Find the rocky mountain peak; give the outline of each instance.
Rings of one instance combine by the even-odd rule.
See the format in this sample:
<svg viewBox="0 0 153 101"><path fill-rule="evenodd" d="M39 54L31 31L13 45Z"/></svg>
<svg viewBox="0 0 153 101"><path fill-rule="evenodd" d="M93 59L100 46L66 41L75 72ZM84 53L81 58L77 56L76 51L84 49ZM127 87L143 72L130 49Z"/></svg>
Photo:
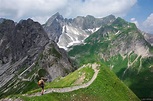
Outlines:
<svg viewBox="0 0 153 101"><path fill-rule="evenodd" d="M17 61L27 56L32 56L36 54L39 51L43 49L41 48L46 44L47 44L49 40L47 35L40 24L37 22L32 21L34 20L29 19L28 20L24 20L20 21L16 26L15 23L15 22L11 20L4 20L0 25L0 51L0 61L2 61L2 65L9 62L12 63ZM34 51L35 50L36 50L38 51ZM40 50L37 50L38 49Z"/></svg>
<svg viewBox="0 0 153 101"><path fill-rule="evenodd" d="M30 24L30 25L35 22L31 19L29 18L26 20L20 20L19 23L16 24Z"/></svg>
<svg viewBox="0 0 153 101"><path fill-rule="evenodd" d="M32 50L36 48L38 49L38 46L41 50L41 46L42 47L47 43L48 43L49 40L47 35L41 26L38 22L34 22L32 19L29 19L25 20L19 21L21 22L17 24L15 30L14 29L14 34L13 38L17 40L13 42L15 44L19 47L15 48L16 52L20 51L23 52L22 57L23 55L24 54L28 52L27 50L32 49ZM24 51L21 51L22 50ZM29 52L30 54L30 51Z"/></svg>
<svg viewBox="0 0 153 101"><path fill-rule="evenodd" d="M0 18L0 23L2 23L5 19L4 18Z"/></svg>
<svg viewBox="0 0 153 101"><path fill-rule="evenodd" d="M123 19L119 17L111 24L114 26L126 27L129 23Z"/></svg>
<svg viewBox="0 0 153 101"><path fill-rule="evenodd" d="M37 56L43 49L44 45L46 45L47 44L49 40L47 35L40 24L37 22L32 21L34 20L27 19L29 20L24 20L19 22L16 26L15 23L15 22L11 20L4 20L0 25L0 78L2 78L0 82L0 87L4 86L7 82L11 80L18 71L24 67L22 66L26 64L27 66L34 62Z"/></svg>
<svg viewBox="0 0 153 101"><path fill-rule="evenodd" d="M51 17L46 23L44 26L43 26L48 35L51 40L53 40L58 43L59 47L62 48L66 49L71 46L78 44L83 43L83 42L88 36L96 31L102 26L109 24L110 24L116 19L115 16L111 15L108 16L104 18L95 18L94 16L88 15L86 17L82 16L77 16L76 18L72 19L65 19L58 13L57 13Z"/></svg>
<svg viewBox="0 0 153 101"><path fill-rule="evenodd" d="M61 13L58 12L57 13L53 15L53 16L48 19L45 25L48 26L50 26L54 23L59 22L64 20L63 16L59 14Z"/></svg>
<svg viewBox="0 0 153 101"><path fill-rule="evenodd" d="M116 18L115 16L111 14L112 15L109 15L103 18L111 19L110 20L112 19L113 20L117 19Z"/></svg>
<svg viewBox="0 0 153 101"><path fill-rule="evenodd" d="M58 13L55 14L51 17L50 17L46 23L46 24L43 25L45 31L47 32L48 36L50 39L56 41L54 42L58 42L59 36L61 35L62 31L62 27L64 23L64 19L63 16Z"/></svg>
<svg viewBox="0 0 153 101"><path fill-rule="evenodd" d="M11 88L16 89L16 88L11 86L18 86L18 91L23 91L24 86L26 90L26 84L24 81L24 79L27 83L27 81L31 83L33 79L36 79L39 75L40 70L46 71L43 75L51 81L52 80L59 76L64 76L66 75L73 70L72 66L71 65L70 60L64 50L59 49L56 43L50 41L47 34L44 30L40 23L36 22L35 23L32 19L28 19L26 20L21 20L17 25L14 21L10 20L5 20L0 23L0 79L1 77L0 84L0 96L5 95L4 93L6 90L6 93L11 91L13 89ZM10 83L12 84L8 86L9 82ZM15 82L20 82L19 84ZM22 85L22 88L19 87Z"/></svg>

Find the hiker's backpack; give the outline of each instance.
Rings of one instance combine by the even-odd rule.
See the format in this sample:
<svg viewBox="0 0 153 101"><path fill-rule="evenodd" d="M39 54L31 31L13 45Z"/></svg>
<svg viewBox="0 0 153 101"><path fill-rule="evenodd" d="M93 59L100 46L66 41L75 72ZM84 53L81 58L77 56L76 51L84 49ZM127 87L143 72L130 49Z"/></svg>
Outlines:
<svg viewBox="0 0 153 101"><path fill-rule="evenodd" d="M43 83L43 81L41 80L40 81L39 79L38 84L40 87Z"/></svg>

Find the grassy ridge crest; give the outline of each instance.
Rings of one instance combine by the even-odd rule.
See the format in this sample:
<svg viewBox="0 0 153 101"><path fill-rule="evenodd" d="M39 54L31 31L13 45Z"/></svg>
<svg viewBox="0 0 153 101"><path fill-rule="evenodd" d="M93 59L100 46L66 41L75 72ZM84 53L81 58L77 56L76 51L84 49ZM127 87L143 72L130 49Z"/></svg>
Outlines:
<svg viewBox="0 0 153 101"><path fill-rule="evenodd" d="M25 96L18 95L15 97L19 97L21 98L25 101L51 101L49 100L56 101L92 101L128 101L139 101L138 97L126 86L125 86L123 82L120 81L115 74L111 71L110 70L106 65L102 64L101 64L99 68L100 70L98 75L94 82L89 86L87 88L83 88L78 90L66 93L52 93L46 94L42 96L29 97ZM73 73L72 74L65 77L64 79L67 80L67 78L75 78L76 75L73 75ZM89 67L85 67L87 68L84 71L84 72L89 73ZM59 79L59 85L63 83L60 82L68 82L63 80L62 78L61 81ZM74 72L75 73L80 71L78 71ZM55 81L56 83L56 80Z"/></svg>

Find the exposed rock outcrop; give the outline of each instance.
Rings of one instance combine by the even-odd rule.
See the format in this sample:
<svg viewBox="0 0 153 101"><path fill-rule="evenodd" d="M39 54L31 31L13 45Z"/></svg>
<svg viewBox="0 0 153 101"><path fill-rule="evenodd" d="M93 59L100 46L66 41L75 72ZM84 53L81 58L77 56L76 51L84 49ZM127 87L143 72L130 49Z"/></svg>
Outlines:
<svg viewBox="0 0 153 101"><path fill-rule="evenodd" d="M111 24L116 18L114 17L116 16L110 15L104 18L96 18L90 15L88 15L85 17L79 16L73 19L69 19L63 18L63 16L58 13L57 13L51 17L46 23L46 24L43 25L44 29L47 33L50 39L55 41L58 45L60 48L64 48L66 50L70 48L68 47L82 43L89 35L96 31L102 26L107 24Z"/></svg>
<svg viewBox="0 0 153 101"><path fill-rule="evenodd" d="M31 19L23 20L16 24L14 21L10 20L3 19L0 24L0 79L0 96L4 96L6 92L6 94L10 93L13 89L17 92L22 92L27 85L23 82L31 82L41 76L45 76L49 82L59 76L64 76L74 70L74 69L71 64L71 60L69 59L65 50L59 49L55 42L51 41L41 25L37 22L35 22ZM22 86L17 88L16 89L17 86Z"/></svg>
<svg viewBox="0 0 153 101"><path fill-rule="evenodd" d="M97 61L108 66L111 70L115 72L118 77L131 89L136 93L138 97L143 98L149 98L149 99L153 97L152 92L152 86L153 78L152 74L153 62L152 64L153 58L153 50L152 52L153 47L151 46L149 42L151 42L151 36L150 38L148 37L150 40L145 40L144 33L143 33L138 29L134 23L130 23L119 17L110 25L103 26L97 31L88 37L85 41L86 44L74 46L69 52L69 55L75 59L76 60L76 64L80 65L91 62Z"/></svg>

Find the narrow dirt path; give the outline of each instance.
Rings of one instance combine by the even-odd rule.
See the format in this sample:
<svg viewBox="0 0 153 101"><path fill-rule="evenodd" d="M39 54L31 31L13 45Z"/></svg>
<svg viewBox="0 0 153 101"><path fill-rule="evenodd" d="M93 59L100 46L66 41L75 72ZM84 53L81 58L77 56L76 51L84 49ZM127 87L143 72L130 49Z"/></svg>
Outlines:
<svg viewBox="0 0 153 101"><path fill-rule="evenodd" d="M47 89L45 90L45 94L52 93L52 92L56 92L60 93L69 92L80 89L81 88L85 88L89 86L89 85L93 83L93 82L97 77L99 71L97 67L99 66L99 65L95 63L96 64L93 64L91 65L93 70L94 70L94 74L91 80L88 82L84 84L77 86L68 87L62 88L53 88ZM29 97L36 96L40 96L41 95L40 92L34 94L28 95Z"/></svg>

